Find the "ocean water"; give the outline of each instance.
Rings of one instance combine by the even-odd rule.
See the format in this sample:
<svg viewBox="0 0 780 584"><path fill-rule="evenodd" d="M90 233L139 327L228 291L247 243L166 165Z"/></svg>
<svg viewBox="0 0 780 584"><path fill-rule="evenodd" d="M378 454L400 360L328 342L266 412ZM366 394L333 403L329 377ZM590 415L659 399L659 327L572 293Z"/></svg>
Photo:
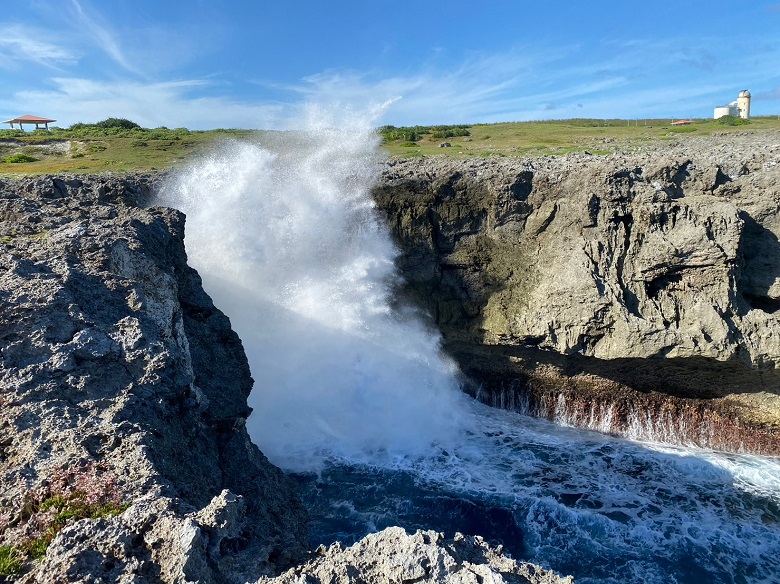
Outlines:
<svg viewBox="0 0 780 584"><path fill-rule="evenodd" d="M242 338L256 384L249 401L254 411L248 422L249 433L270 460L295 476L312 517L312 543L349 542L390 525L483 535L516 558L532 561L585 582L725 582L780 582L780 460L629 441L549 423L478 404L460 391L457 368L439 349L440 339L423 314L397 300L400 278L393 264L398 252L377 215L370 193L379 165L373 113L329 112L311 108L300 132L265 135L253 141L223 143L203 159L180 170L161 191L160 201L187 213L186 244L190 263L201 273L206 288Z"/></svg>

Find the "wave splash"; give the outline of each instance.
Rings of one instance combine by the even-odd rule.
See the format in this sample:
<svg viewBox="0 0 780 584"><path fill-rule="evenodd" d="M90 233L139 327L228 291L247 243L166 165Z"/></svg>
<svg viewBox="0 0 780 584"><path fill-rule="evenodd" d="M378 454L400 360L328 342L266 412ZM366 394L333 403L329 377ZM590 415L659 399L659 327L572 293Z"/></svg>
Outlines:
<svg viewBox="0 0 780 584"><path fill-rule="evenodd" d="M395 293L400 283L394 263L397 251L380 221L370 192L379 170L378 139L369 116L348 116L348 124L313 109L308 131L260 135L256 141L223 143L205 159L179 173L163 193L162 200L187 214L187 247L190 263L198 269L217 306L225 309L244 344L256 384L249 402L254 411L247 424L251 436L273 462L291 471L317 468L329 456L364 461L425 452L434 443L446 441L461 428L456 402L462 401L454 364L439 352L439 338L412 309L399 304Z"/></svg>

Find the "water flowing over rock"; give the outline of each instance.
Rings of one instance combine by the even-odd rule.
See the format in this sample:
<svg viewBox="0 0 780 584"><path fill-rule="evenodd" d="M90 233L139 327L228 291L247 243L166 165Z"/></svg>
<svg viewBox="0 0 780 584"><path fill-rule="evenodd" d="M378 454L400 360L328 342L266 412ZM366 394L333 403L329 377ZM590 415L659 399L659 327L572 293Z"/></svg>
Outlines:
<svg viewBox="0 0 780 584"><path fill-rule="evenodd" d="M485 401L569 423L652 440L664 434L678 442L775 454L779 452L780 400L780 137L775 133L746 133L695 139L604 157L575 154L559 158L454 161L442 158L389 161L374 195L403 251L400 265L409 282L407 292L430 312L465 372L478 382L472 392ZM671 410L675 420L689 411L695 415L677 428L662 428L662 410Z"/></svg>

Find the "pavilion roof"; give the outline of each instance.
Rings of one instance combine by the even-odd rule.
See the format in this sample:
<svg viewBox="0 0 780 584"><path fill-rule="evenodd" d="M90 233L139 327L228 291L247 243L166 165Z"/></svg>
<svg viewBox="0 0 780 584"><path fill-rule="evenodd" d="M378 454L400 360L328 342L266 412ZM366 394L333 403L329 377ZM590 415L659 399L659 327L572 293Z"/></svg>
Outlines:
<svg viewBox="0 0 780 584"><path fill-rule="evenodd" d="M21 122L38 123L49 123L56 122L56 120L52 119L34 116L28 114L15 118L1 122L0 123L17 123Z"/></svg>

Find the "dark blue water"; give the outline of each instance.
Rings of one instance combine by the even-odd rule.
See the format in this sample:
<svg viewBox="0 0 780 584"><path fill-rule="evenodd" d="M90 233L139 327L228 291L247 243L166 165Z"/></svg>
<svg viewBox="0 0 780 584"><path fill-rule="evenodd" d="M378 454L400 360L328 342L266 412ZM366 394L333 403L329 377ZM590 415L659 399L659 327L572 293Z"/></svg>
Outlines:
<svg viewBox="0 0 780 584"><path fill-rule="evenodd" d="M631 582L722 583L780 582L780 464L776 459L734 455L684 448L643 445L579 431L472 404L483 430L463 437L463 443L450 451L439 446L426 457L396 461L391 465L351 464L346 460L330 459L318 473L299 473L295 475L312 518L312 546L337 541L351 543L369 533L397 524L409 530L434 529L451 536L456 532L481 535L515 558L536 562L563 574L573 574L579 583Z"/></svg>

